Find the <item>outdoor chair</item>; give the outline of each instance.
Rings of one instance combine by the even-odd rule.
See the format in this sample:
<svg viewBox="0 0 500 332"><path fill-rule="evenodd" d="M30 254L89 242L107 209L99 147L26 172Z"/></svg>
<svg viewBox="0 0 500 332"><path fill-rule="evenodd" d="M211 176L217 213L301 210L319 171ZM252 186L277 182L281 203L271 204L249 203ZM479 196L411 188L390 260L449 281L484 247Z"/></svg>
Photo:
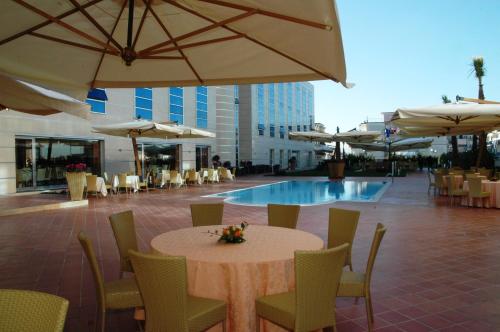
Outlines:
<svg viewBox="0 0 500 332"><path fill-rule="evenodd" d="M300 205L288 205L272 204L268 204L268 224L269 226L290 228L295 229L297 225L300 209Z"/></svg>
<svg viewBox="0 0 500 332"><path fill-rule="evenodd" d="M386 231L386 229L383 224L379 223L378 222L371 247L365 272L361 273L349 271L343 271L339 288L337 293L337 297L364 297L366 310L367 314L368 330L372 332L372 326L374 322L374 317L371 296L371 279L375 260L383 237Z"/></svg>
<svg viewBox="0 0 500 332"><path fill-rule="evenodd" d="M468 192L460 188L458 183L454 176L450 176L446 178L448 182L447 184L449 200L450 200L450 203L453 207L456 198L458 197L460 199L464 197L468 196Z"/></svg>
<svg viewBox="0 0 500 332"><path fill-rule="evenodd" d="M187 176L187 182L193 184L193 185L197 183L198 179L197 178L197 174L196 170L192 169L188 171Z"/></svg>
<svg viewBox="0 0 500 332"><path fill-rule="evenodd" d="M444 174L440 172L436 172L434 173L435 181L435 186L438 192L438 195L441 195L443 191L447 189L447 185L445 181L444 180Z"/></svg>
<svg viewBox="0 0 500 332"><path fill-rule="evenodd" d="M216 171L212 168L208 169L207 183L210 182L215 183L213 182L217 182L217 175Z"/></svg>
<svg viewBox="0 0 500 332"><path fill-rule="evenodd" d="M193 227L203 226L218 225L222 224L224 205L223 203L205 203L203 204L191 204L191 214Z"/></svg>
<svg viewBox="0 0 500 332"><path fill-rule="evenodd" d="M171 170L170 173L169 188L173 185L177 185L175 186L180 187L184 185L185 184L184 180L180 175L179 177L179 172L175 170Z"/></svg>
<svg viewBox="0 0 500 332"><path fill-rule="evenodd" d="M318 330L324 328L335 328L336 324L335 309L336 296L339 286L343 265L348 248L348 243L338 247L324 250L302 251L295 251L295 290L290 292L274 294L260 297L256 299L256 330L260 332L260 318L267 320L286 329L301 332Z"/></svg>
<svg viewBox="0 0 500 332"><path fill-rule="evenodd" d="M111 179L114 177L109 178L107 172L104 172L103 174L105 185L106 188L108 192L113 193L113 185L111 181Z"/></svg>
<svg viewBox="0 0 500 332"><path fill-rule="evenodd" d="M100 192L98 191L97 184L97 176L95 175L87 175L86 178L86 185L87 183L86 190L86 197L88 197L88 193L93 193L98 199Z"/></svg>
<svg viewBox="0 0 500 332"><path fill-rule="evenodd" d="M152 172L148 172L143 180L144 181L139 182L139 190L145 190L148 194L149 190L149 181L151 173Z"/></svg>
<svg viewBox="0 0 500 332"><path fill-rule="evenodd" d="M226 305L223 301L191 296L187 294L187 273L186 258L178 256L163 256L142 254L132 250L129 254L135 272L135 276L144 302L146 315L145 332L172 331L178 331L191 332L204 331L218 324L222 324L222 329L226 332Z"/></svg>
<svg viewBox="0 0 500 332"><path fill-rule="evenodd" d="M484 200L489 198L490 196L490 192L486 192L482 191L482 179L478 177L474 177L476 178L471 178L468 180L469 190L469 198L472 202L472 206L474 206L474 201L477 199L481 200L481 207L484 207Z"/></svg>
<svg viewBox="0 0 500 332"><path fill-rule="evenodd" d="M231 173L234 181L236 178L236 172L237 168L235 167L233 167Z"/></svg>
<svg viewBox="0 0 500 332"><path fill-rule="evenodd" d="M431 172L427 172L428 180L429 184L428 185L428 196L430 193L431 188L435 189L434 190L434 196L436 193L436 185L435 180L433 181ZM434 177L435 179L435 176Z"/></svg>
<svg viewBox="0 0 500 332"><path fill-rule="evenodd" d="M485 168L481 168L480 167L479 172L481 176L485 176L486 178L490 178L492 171L493 170Z"/></svg>
<svg viewBox="0 0 500 332"><path fill-rule="evenodd" d="M468 181L472 178L478 178L478 175L474 173L466 173L465 176L466 180Z"/></svg>
<svg viewBox="0 0 500 332"><path fill-rule="evenodd" d="M332 248L347 243L348 245L344 266L349 266L350 270L353 271L352 262L352 247L360 215L360 211L349 210L334 208L329 208L328 242L327 247Z"/></svg>
<svg viewBox="0 0 500 332"><path fill-rule="evenodd" d="M120 278L123 277L124 272L127 272L134 273L128 254L129 249L138 251L137 238L135 229L133 212L129 210L122 212L113 214L109 216L109 218L120 256Z"/></svg>
<svg viewBox="0 0 500 332"><path fill-rule="evenodd" d="M39 292L26 290L4 289L0 289L0 331L30 331L61 332L64 330L65 320L68 308L69 301L61 297L50 294Z"/></svg>
<svg viewBox="0 0 500 332"><path fill-rule="evenodd" d="M118 183L117 192L120 193L120 190L123 188L128 195L132 190L132 186L131 185L127 183L127 174L125 173L122 173L118 174Z"/></svg>
<svg viewBox="0 0 500 332"><path fill-rule="evenodd" d="M106 309L124 309L142 307L142 298L134 278L122 279L105 283L102 276L91 242L83 232L80 232L78 238L87 257L93 275L97 296L98 309L100 313L100 328L101 332L105 332Z"/></svg>

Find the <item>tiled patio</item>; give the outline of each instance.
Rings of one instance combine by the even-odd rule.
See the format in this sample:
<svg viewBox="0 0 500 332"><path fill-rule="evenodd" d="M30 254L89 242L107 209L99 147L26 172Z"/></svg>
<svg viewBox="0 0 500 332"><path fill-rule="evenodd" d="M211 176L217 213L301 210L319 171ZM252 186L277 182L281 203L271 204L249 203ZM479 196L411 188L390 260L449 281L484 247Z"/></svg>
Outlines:
<svg viewBox="0 0 500 332"><path fill-rule="evenodd" d="M397 178L378 203L338 203L313 207L304 207L301 211L298 227L326 239L328 207L335 206L362 210L361 217L354 245L353 259L355 269L363 271L376 222L382 222L388 227L375 268L372 286L376 331L500 331L500 210L490 209L449 207L445 198L436 198L427 195L427 181L425 175L419 174L403 178ZM87 232L92 240L101 261L106 280L118 278L118 253L107 218L109 214L128 209L134 210L141 249L148 250L150 240L156 235L171 230L191 226L189 203L201 200L200 195L277 180L269 177L240 178L234 183L137 194L128 198L125 194L104 199L91 199L88 208L77 208L0 218L0 288L15 288L39 290L60 295L70 300L66 331L91 331L95 325L95 292L91 274L76 237L80 230ZM338 299L338 331L363 331L367 330L363 300L356 305L352 299ZM224 223L239 222L243 216L249 223L267 223L266 209L227 204L225 208ZM131 311L109 313L108 318L108 331L136 331ZM0 199L0 208L11 204L19 205L23 197L16 198Z"/></svg>

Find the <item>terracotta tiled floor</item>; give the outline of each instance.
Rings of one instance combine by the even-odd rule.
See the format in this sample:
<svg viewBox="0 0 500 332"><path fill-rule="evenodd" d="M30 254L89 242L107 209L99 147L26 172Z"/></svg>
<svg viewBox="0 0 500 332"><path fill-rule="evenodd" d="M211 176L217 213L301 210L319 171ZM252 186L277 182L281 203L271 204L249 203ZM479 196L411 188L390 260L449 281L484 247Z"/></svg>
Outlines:
<svg viewBox="0 0 500 332"><path fill-rule="evenodd" d="M302 208L298 228L317 234L326 240L328 207L335 206L362 210L361 217L354 245L353 259L355 270L363 270L376 223L381 221L388 227L375 268L372 286L376 331L500 331L500 210L457 207L449 207L445 198L436 198L427 195L426 176L417 173L406 178L398 178L377 203L340 203ZM134 195L129 198L124 195L89 201L89 208L78 208L0 218L0 288L17 288L38 290L57 294L71 300L67 323L67 331L87 331L93 329L95 322L95 292L90 272L76 238L78 231L85 230L94 242L106 280L118 278L118 254L107 218L109 214L127 209L134 210L141 249L146 250L151 239L162 232L190 226L189 203L201 200L200 195L272 181L274 177L242 178L233 184L215 185ZM362 299L356 305L352 299L339 299L337 313L338 331L366 331L365 309ZM240 222L242 215L251 223L267 223L266 209L226 204L224 223ZM136 327L129 310L108 314L108 331L135 331Z"/></svg>

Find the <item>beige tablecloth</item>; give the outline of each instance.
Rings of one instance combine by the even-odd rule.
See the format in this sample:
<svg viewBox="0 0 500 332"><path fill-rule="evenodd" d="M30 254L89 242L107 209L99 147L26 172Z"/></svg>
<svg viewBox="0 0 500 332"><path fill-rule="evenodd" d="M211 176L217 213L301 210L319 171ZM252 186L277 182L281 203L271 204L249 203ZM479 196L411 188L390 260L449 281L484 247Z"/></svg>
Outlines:
<svg viewBox="0 0 500 332"><path fill-rule="evenodd" d="M227 325L228 331L255 331L255 299L259 296L284 292L294 289L294 266L293 259L295 250L317 250L323 248L323 241L318 237L312 234L298 230L266 226L250 225L245 232L245 237L247 241L241 244L227 244L218 242L218 236L207 234L208 231L222 230L223 226L210 226L182 229L162 234L154 238L150 243L155 253L187 256L188 284L189 294L202 297L224 300L228 305L228 316ZM276 326L261 322L261 331L284 331ZM209 331L221 331L220 327L215 327Z"/></svg>
<svg viewBox="0 0 500 332"><path fill-rule="evenodd" d="M482 191L489 192L491 193L488 199L484 199L485 206L483 207L490 208L500 208L500 181L493 182L495 181L482 180ZM469 206L473 206L473 200L467 197L462 199L462 205ZM474 201L474 206L482 207L483 201L484 200L476 199ZM464 181L463 186L464 190L469 190L468 181Z"/></svg>

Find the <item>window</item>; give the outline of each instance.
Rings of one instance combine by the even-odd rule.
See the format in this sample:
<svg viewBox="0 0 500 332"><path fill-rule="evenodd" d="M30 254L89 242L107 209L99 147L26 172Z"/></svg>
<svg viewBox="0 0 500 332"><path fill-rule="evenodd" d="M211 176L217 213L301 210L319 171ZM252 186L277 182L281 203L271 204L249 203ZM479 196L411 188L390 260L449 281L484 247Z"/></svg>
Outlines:
<svg viewBox="0 0 500 332"><path fill-rule="evenodd" d="M280 139L284 139L285 135L284 133L285 131L285 118L284 97L284 84L279 82L278 87L278 113L280 129Z"/></svg>
<svg viewBox="0 0 500 332"><path fill-rule="evenodd" d="M293 131L293 126L291 125L288 126L288 131Z"/></svg>
<svg viewBox="0 0 500 332"><path fill-rule="evenodd" d="M264 116L264 85L262 84L258 84L257 87L257 103L258 123L258 130L259 136L263 136L264 134L265 127L264 122L265 121Z"/></svg>
<svg viewBox="0 0 500 332"><path fill-rule="evenodd" d="M135 101L136 117L141 119L152 120L152 88L135 88Z"/></svg>
<svg viewBox="0 0 500 332"><path fill-rule="evenodd" d="M295 111L296 109L295 123L296 123L298 127L300 127L301 121L301 92L300 85L299 83L295 83Z"/></svg>
<svg viewBox="0 0 500 332"><path fill-rule="evenodd" d="M292 83L287 83L287 103L286 101L287 107L287 123L290 131L292 130L293 120L293 106L292 108L293 102L293 87Z"/></svg>
<svg viewBox="0 0 500 332"><path fill-rule="evenodd" d="M268 111L270 130L270 137L275 137L275 87L273 83L269 84L268 85Z"/></svg>
<svg viewBox="0 0 500 332"><path fill-rule="evenodd" d="M297 125L297 131L299 131L300 133L301 129L300 125Z"/></svg>
<svg viewBox="0 0 500 332"><path fill-rule="evenodd" d="M280 139L284 139L285 135L285 128L284 126L280 126L279 134L280 138Z"/></svg>
<svg viewBox="0 0 500 332"><path fill-rule="evenodd" d="M308 126L307 125L303 125L303 131L307 131Z"/></svg>
<svg viewBox="0 0 500 332"><path fill-rule="evenodd" d="M106 112L106 102L103 100L98 100L90 98L89 97L86 101L91 107L91 112L96 113L105 114ZM105 89L97 89L95 90L100 90L105 91Z"/></svg>
<svg viewBox="0 0 500 332"><path fill-rule="evenodd" d="M181 87L171 87L170 90L169 100L170 106L170 120L179 124L183 124L183 88Z"/></svg>
<svg viewBox="0 0 500 332"><path fill-rule="evenodd" d="M196 101L197 115L196 126L200 128L207 128L208 122L208 113L207 102L208 90L206 86L198 86L200 87L196 87Z"/></svg>

